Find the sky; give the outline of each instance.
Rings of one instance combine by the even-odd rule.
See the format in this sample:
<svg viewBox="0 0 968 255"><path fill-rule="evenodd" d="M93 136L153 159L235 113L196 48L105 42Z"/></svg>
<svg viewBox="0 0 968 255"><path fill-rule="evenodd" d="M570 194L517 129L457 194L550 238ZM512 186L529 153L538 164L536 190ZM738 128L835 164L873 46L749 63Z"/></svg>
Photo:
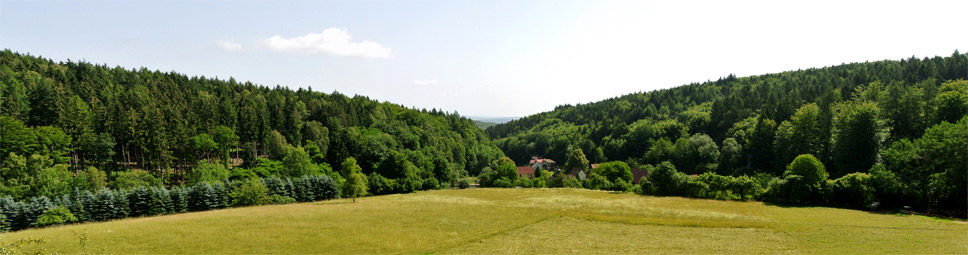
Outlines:
<svg viewBox="0 0 968 255"><path fill-rule="evenodd" d="M271 87L307 88L328 93L335 91L418 108L436 109L479 117L518 117L551 110L557 105L593 102L630 93L653 90L716 79L732 74L745 76L857 62L916 57L950 56L955 50L968 51L968 37L964 17L968 1L572 1L492 0L398 1L0 1L0 47L57 61L80 60L105 65L173 71L184 74L247 81Z"/></svg>

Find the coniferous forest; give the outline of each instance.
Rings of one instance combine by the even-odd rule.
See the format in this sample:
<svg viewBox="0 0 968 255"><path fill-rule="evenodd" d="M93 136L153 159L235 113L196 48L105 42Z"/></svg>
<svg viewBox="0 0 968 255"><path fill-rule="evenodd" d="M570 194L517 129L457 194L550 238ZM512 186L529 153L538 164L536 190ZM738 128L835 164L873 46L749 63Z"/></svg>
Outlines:
<svg viewBox="0 0 968 255"><path fill-rule="evenodd" d="M587 104L569 105L484 129L456 112L416 109L356 96L291 89L144 69L128 69L75 61L59 62L4 49L0 59L0 230L251 205L273 204L468 186L475 178L483 187L572 187L660 195L877 209L910 207L919 211L964 216L968 184L968 55L956 52L948 57L855 63L747 77L730 76L717 80L654 91L635 93ZM538 169L533 178L520 176L514 167L527 164L533 155L557 160L564 169ZM589 172L587 178L567 175L572 168ZM635 181L630 169L642 169L648 176Z"/></svg>
<svg viewBox="0 0 968 255"><path fill-rule="evenodd" d="M411 109L361 96L350 97L337 93L329 94L300 89L296 91L281 87L271 88L250 83L141 69L127 69L74 61L60 62L5 50L0 53L0 195L3 229L18 229L37 223L36 219L51 207L70 207L74 214L97 207L124 209L84 221L226 207L242 197L245 189L268 189L267 195L277 195L273 201L268 197L256 198L256 204L292 200L307 201L341 196L338 189L351 174L369 188L369 194L401 193L455 185L459 178L477 174L478 170L504 155L470 119L439 110ZM169 194L196 192L201 200L172 202ZM177 192L165 190L130 192L143 187L187 187L196 189ZM243 185L254 179L264 179L251 187ZM313 182L311 176L321 176L329 181ZM315 195L310 191L329 187ZM339 172L349 170L355 167L358 173ZM218 205L189 205L210 203Z"/></svg>

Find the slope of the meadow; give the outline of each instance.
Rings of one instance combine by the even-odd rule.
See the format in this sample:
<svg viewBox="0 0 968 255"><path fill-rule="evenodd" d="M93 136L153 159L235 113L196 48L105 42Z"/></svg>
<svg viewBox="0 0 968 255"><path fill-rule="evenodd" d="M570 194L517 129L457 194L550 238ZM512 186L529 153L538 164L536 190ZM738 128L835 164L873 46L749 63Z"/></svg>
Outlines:
<svg viewBox="0 0 968 255"><path fill-rule="evenodd" d="M41 238L47 240L41 244L23 243L14 248L19 252L98 253L130 254L135 253L214 253L227 254L250 253L337 253L341 254L404 253L478 254L511 253L523 254L546 253L610 254L619 253L703 253L762 254L790 253L881 254L885 253L952 254L968 254L968 226L964 222L909 215L880 214L861 211L819 207L779 207L756 202L736 202L618 194L599 191L567 189L469 189L465 190L445 190L362 198L355 203L348 200L241 208L28 230L0 235L0 243L6 245L21 240Z"/></svg>

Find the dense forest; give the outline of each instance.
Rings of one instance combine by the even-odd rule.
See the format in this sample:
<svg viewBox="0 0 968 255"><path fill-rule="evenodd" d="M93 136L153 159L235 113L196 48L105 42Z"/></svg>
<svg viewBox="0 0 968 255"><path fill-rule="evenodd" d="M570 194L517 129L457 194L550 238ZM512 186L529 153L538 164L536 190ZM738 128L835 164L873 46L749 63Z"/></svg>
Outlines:
<svg viewBox="0 0 968 255"><path fill-rule="evenodd" d="M55 198L70 194L76 190L98 192L103 188L126 189L235 181L241 183L252 178L301 178L308 175L325 175L343 183L340 163L352 158L363 174L370 178L364 180L374 194L405 192L455 185L458 178L474 175L488 164L504 155L472 121L453 112L409 108L360 96L348 97L336 92L329 94L300 89L295 91L282 87L271 88L231 79L225 80L140 69L127 69L74 61L60 62L5 50L0 53L0 195L19 201L41 196Z"/></svg>
<svg viewBox="0 0 968 255"><path fill-rule="evenodd" d="M485 131L514 162L526 162L535 154L563 162L578 157L591 162L622 161L633 168L660 170L656 180L692 174L702 187L688 196L711 197L701 195L716 185L702 180L731 177L757 176L765 199L817 204L837 204L836 197L861 196L858 203L865 207L872 201L898 206L905 205L923 209L966 210L968 160L968 55L956 52L948 57L855 63L747 77L730 76L717 80L648 92L635 93L587 104L558 106L552 111L537 114L490 127ZM791 171L795 158L798 166L810 166L823 174L814 173L815 192L827 195L810 199L798 199L788 187L783 193L782 183L802 182L805 174ZM836 185L853 185L855 179L864 194L836 193ZM662 184L655 183L653 192L663 193ZM675 192L666 190L666 194L686 195L687 191ZM682 179L683 187L688 186L689 179Z"/></svg>
<svg viewBox="0 0 968 255"><path fill-rule="evenodd" d="M718 80L617 97L589 104L559 106L550 111L499 124L474 121L456 113L410 108L357 96L264 86L243 82L140 69L127 69L72 61L60 62L5 50L0 53L0 231L31 227L243 206L410 192L420 190L469 186L475 176L483 187L567 187L719 199L757 200L864 208L912 206L916 209L964 217L968 184L968 55L956 52L948 57L869 62L746 77L729 76ZM561 162L565 172L539 166L533 177L521 177L516 169L534 156L543 156ZM640 181L632 177L632 168L648 174ZM571 169L584 170L581 176L568 176Z"/></svg>

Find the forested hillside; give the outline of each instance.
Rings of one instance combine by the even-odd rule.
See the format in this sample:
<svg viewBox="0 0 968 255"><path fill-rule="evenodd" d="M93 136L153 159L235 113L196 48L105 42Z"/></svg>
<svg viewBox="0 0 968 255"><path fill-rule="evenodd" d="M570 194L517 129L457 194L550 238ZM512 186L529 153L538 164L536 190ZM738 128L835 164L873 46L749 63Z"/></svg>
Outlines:
<svg viewBox="0 0 968 255"><path fill-rule="evenodd" d="M949 208L964 210L966 194L966 169L968 165L968 86L968 55L957 52L948 57L855 63L747 77L728 76L719 80L648 92L635 93L588 104L558 106L553 110L490 127L486 131L499 147L515 162L526 162L533 155L542 155L559 161L572 160L574 149L580 149L590 162L624 161L633 167L651 168L669 160L674 168L687 174L713 173L728 176L766 174L791 183L801 181L802 176L789 170L795 158L803 154L811 154L823 164L819 170L825 170L815 189L824 189L828 175L831 180L847 176L835 183L848 183L855 178L865 183L877 173L879 180L899 180L861 194L843 193L864 198L856 201L883 201L926 208ZM769 178L759 178L762 188L767 189ZM793 202L824 203L818 198ZM848 175L857 172L864 176ZM797 193L788 189L785 194Z"/></svg>
<svg viewBox="0 0 968 255"><path fill-rule="evenodd" d="M74 61L59 62L5 50L0 54L0 195L21 199L37 196L59 197L75 189L95 191L106 186L118 189L158 185L175 186L180 184L276 176L297 178L304 175L325 174L339 179L336 167L347 158L355 158L364 174L370 174L370 185L382 187L370 193L404 192L447 185L504 155L471 120L452 113L433 110L416 110L385 102L381 103L362 96L348 97L338 93L329 94L300 89L295 91L282 87L271 88L250 83L141 69L127 69Z"/></svg>

